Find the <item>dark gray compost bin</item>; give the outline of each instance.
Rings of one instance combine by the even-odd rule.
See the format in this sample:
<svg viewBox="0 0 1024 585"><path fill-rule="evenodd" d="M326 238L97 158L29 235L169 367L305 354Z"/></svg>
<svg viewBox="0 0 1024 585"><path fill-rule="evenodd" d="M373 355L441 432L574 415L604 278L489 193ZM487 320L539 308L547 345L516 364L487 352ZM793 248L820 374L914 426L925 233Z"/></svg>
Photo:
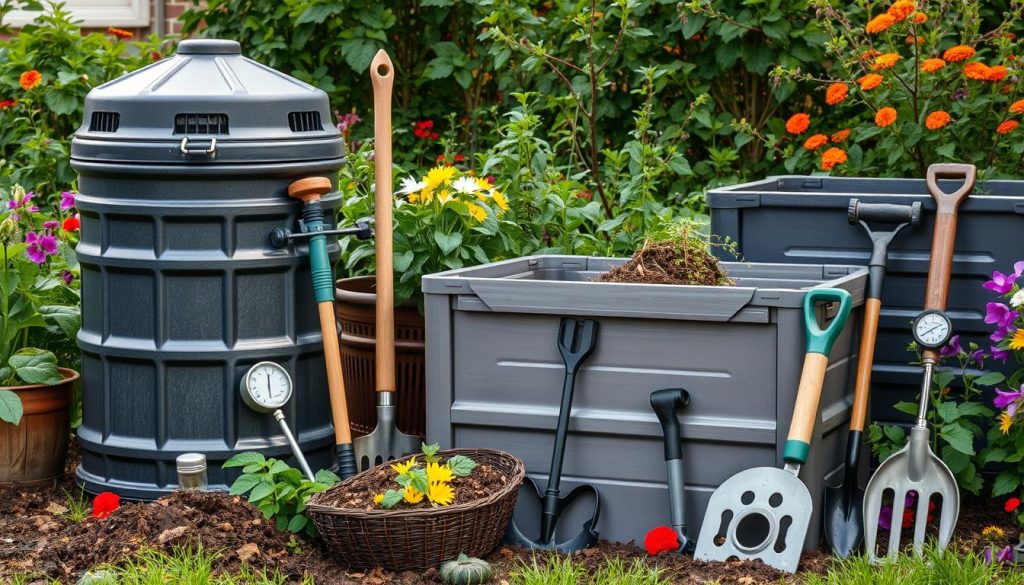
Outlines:
<svg viewBox="0 0 1024 585"><path fill-rule="evenodd" d="M241 375L258 360L275 360L287 368L295 382L295 394L285 411L313 468L328 464L333 443L320 332L305 250L274 250L267 237L275 226L296 227L300 205L286 194L289 182L310 175L335 176L343 161L343 143L331 120L326 93L241 56L238 42L217 40L183 40L177 54L92 90L86 98L85 120L72 141L72 165L79 173L81 241L78 247L82 278L83 423L78 431L82 460L76 476L89 492L111 490L129 498L152 499L176 487L175 457L188 451L207 454L211 487L224 488L227 480L220 464L235 452L254 449L284 459L290 451L273 417L246 409L238 395ZM334 193L323 200L328 212L338 208L339 195Z"/></svg>
<svg viewBox="0 0 1024 585"><path fill-rule="evenodd" d="M596 349L578 375L563 475L563 491L583 482L595 485L602 496L601 536L618 541L641 540L649 529L670 522L661 427L648 402L652 390L681 386L691 392L691 404L681 414L689 535L696 538L709 496L719 484L737 472L756 466L780 466L804 356L805 341L801 304L808 287L838 287L852 292L857 307L863 304L866 271L855 267L730 263L725 266L738 285L730 288L590 282L624 259L540 255L424 277L427 333L427 435L445 447L498 447L525 460L528 472L544 484L549 465L564 369L555 343L560 316L594 317L600 324ZM821 502L825 477L842 467L859 321L853 318L834 346L821 401L821 410L808 461L800 473L816 502ZM516 517L521 527L536 527L540 512L524 507L536 498L523 498ZM819 543L821 517L816 508L806 544L811 549ZM569 516L559 524L565 538L577 532L585 518Z"/></svg>
<svg viewBox="0 0 1024 585"><path fill-rule="evenodd" d="M872 379L872 420L895 421L899 415L891 406L899 400L914 400L920 379L920 367L909 365L914 356L905 349L911 340L910 321L922 310L933 228L935 206L923 179L891 179L785 176L711 190L708 194L712 232L735 240L744 261L765 262L868 264L871 244L861 225L849 225L846 218L850 198L872 203L909 204L918 200L924 207L922 226L900 234L890 247ZM1010 272L1014 263L1024 257L1024 181L990 181L979 184L960 208L948 310L958 334L987 348L992 327L984 323L985 303L996 300L995 295L981 286L995 270ZM940 181L947 193L954 190L959 183ZM1002 365L997 362L986 364L990 369Z"/></svg>

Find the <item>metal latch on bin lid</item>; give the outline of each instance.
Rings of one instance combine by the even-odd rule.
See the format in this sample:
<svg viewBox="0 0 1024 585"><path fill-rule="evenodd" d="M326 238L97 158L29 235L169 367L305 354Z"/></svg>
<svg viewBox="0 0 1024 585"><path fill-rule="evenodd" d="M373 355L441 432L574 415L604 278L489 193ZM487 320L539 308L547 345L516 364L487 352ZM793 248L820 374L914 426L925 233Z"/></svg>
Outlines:
<svg viewBox="0 0 1024 585"><path fill-rule="evenodd" d="M200 142L198 145L190 146L190 140L187 136L182 138L179 147L181 154L187 157L194 158L215 158L217 150L217 139L212 137L209 139L209 143L205 145Z"/></svg>

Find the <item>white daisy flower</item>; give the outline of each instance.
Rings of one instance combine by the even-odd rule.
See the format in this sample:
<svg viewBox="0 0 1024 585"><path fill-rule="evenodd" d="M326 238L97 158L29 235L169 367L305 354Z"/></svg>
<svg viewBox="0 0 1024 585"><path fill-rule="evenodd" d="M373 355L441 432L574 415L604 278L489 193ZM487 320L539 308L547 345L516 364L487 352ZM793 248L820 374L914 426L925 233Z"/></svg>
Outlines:
<svg viewBox="0 0 1024 585"><path fill-rule="evenodd" d="M398 195L405 195L421 191L427 186L425 182L418 181L412 177L408 177L401 180L401 189L395 193Z"/></svg>
<svg viewBox="0 0 1024 585"><path fill-rule="evenodd" d="M1009 302L1010 306L1014 308L1019 309L1024 308L1024 289L1021 289L1012 296Z"/></svg>
<svg viewBox="0 0 1024 585"><path fill-rule="evenodd" d="M452 184L452 188L457 192L467 194L472 194L479 190L480 188L475 180L471 177L463 176L455 180Z"/></svg>

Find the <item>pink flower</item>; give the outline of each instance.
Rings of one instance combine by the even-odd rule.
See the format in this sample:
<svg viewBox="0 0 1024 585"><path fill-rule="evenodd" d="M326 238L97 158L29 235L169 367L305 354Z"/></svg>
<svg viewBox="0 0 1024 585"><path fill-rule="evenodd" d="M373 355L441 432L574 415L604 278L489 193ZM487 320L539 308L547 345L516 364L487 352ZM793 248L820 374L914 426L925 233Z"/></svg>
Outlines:
<svg viewBox="0 0 1024 585"><path fill-rule="evenodd" d="M982 286L999 294L1004 295L1010 292L1015 282L1024 272L1024 260L1014 263L1014 273L1007 275L995 270L992 275L992 279L984 283Z"/></svg>
<svg viewBox="0 0 1024 585"><path fill-rule="evenodd" d="M46 260L47 254L40 243L40 236L33 231L31 231L26 234L25 241L28 245L26 249L26 256L35 264L41 264Z"/></svg>
<svg viewBox="0 0 1024 585"><path fill-rule="evenodd" d="M69 209L75 205L75 196L73 192L66 191L61 193L61 199L59 207L62 211Z"/></svg>

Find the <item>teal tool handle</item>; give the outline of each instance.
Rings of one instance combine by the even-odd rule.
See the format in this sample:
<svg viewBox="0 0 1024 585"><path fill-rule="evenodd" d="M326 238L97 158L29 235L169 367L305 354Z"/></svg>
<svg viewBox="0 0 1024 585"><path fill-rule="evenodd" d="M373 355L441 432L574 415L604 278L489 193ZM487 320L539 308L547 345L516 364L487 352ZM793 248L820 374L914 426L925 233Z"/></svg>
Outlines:
<svg viewBox="0 0 1024 585"><path fill-rule="evenodd" d="M847 323L853 304L852 295L843 289L829 288L816 288L808 291L804 298L803 311L807 341L806 348L806 353L817 353L829 356L835 341ZM819 303L836 301L840 303L837 313L830 324L823 330L819 328L816 320L814 308Z"/></svg>
<svg viewBox="0 0 1024 585"><path fill-rule="evenodd" d="M332 267L329 258L327 248L327 239L325 235L314 235L309 239L308 244L312 279L315 299L317 303L333 302L335 296ZM304 231L310 233L322 232L324 228L322 208L318 200L305 203L303 211L303 221Z"/></svg>

